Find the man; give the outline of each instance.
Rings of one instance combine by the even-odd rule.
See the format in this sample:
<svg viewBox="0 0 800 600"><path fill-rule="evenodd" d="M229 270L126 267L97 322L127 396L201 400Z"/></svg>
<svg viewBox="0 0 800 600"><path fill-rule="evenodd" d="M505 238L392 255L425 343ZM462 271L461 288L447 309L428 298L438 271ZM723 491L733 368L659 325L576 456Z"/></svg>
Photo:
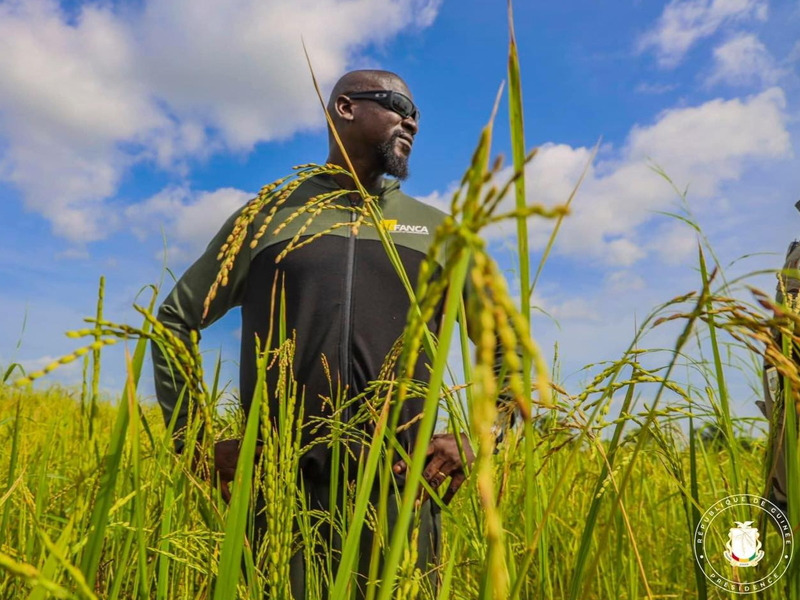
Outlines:
<svg viewBox="0 0 800 600"><path fill-rule="evenodd" d="M228 285L220 288L203 320L203 302L219 270L218 251L231 231L236 215L227 221L203 255L185 273L159 309L158 319L181 339L188 340L191 332L208 326L237 305L242 309L242 340L240 364L240 389L242 406L248 411L256 384L255 336L264 341L270 330L270 301L275 278L283 282L286 296L286 331L295 332L297 349L293 371L300 388L304 390L304 414L306 423L327 415L323 398L340 385L350 398L364 391L377 376L395 341L402 335L409 306L408 296L386 255L374 227L361 227L356 236L349 227L340 227L275 261L306 219L296 219L274 236L274 227L314 196L338 189L354 189L354 182L347 176L318 175L300 185L275 216L272 228L250 249L251 230L229 276ZM363 69L345 74L335 85L327 107L359 179L368 192L377 197L386 224L411 282L416 282L418 271L444 214L400 192L399 182L408 176L408 161L419 126L419 114L405 81L391 72ZM433 488L452 478L444 499L448 501L464 481L465 471L454 435L437 435L431 440L424 477ZM329 446L322 443L312 445L299 462L311 509L328 510L328 486L331 469ZM184 382L171 371L158 346L153 345L156 391L165 419L169 421ZM341 210L323 211L303 234L310 237L341 221L356 218L349 205L362 202L356 194L336 201ZM419 566L434 562L438 544L438 520L430 508L423 511ZM215 444L215 466L224 490L232 479L239 451L237 441L229 440ZM398 434L398 440L408 452L414 446L423 399L409 398L403 406L401 420L411 424ZM347 168L344 157L330 132L328 162ZM423 355L415 367L414 378L427 382L429 375ZM365 576L370 547L363 538L359 573ZM188 416L184 404L176 420L176 432L185 426ZM268 390L276 389L277 368L267 372ZM311 428L303 428L303 445L313 442ZM325 356L335 381L329 382L321 355ZM270 415L278 414L277 399L270 397ZM437 333L441 306L429 327ZM400 477L407 466L400 461L393 470ZM465 444L467 460L473 459L472 450ZM313 437L323 437L327 431L317 429ZM302 594L302 588L293 584L294 594ZM386 174L397 178L393 181L382 178Z"/></svg>
<svg viewBox="0 0 800 600"><path fill-rule="evenodd" d="M764 401L758 401L757 404L770 423L770 438L771 444L768 454L767 475L767 485L770 499L785 512L787 511L787 495L788 491L786 465L786 455L784 435L783 388L782 378L775 366L765 359L763 373ZM786 253L783 268L779 274L775 300L777 305L786 305L791 312L798 312L798 294L800 290L800 280L797 276L800 265L800 242L795 240L790 243ZM778 347L782 347L781 333L773 329L772 335ZM796 364L800 363L800 357L795 349L792 354ZM794 205L800 212L800 200Z"/></svg>

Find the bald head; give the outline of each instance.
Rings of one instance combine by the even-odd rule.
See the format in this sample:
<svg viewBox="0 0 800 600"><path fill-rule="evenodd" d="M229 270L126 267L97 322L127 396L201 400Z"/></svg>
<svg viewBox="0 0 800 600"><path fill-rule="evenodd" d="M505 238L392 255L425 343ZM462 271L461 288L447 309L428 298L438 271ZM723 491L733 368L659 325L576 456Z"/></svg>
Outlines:
<svg viewBox="0 0 800 600"><path fill-rule="evenodd" d="M331 115L335 116L335 101L341 95L349 93L379 90L392 90L399 91L410 97L412 97L404 80L393 72L382 70L355 70L344 74L336 83L330 95L327 107Z"/></svg>

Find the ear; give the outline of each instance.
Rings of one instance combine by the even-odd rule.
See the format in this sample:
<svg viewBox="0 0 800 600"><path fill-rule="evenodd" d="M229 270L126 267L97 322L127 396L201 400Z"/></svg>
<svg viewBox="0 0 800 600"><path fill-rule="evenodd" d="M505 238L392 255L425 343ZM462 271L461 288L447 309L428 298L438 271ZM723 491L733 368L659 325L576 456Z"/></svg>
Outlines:
<svg viewBox="0 0 800 600"><path fill-rule="evenodd" d="M336 112L341 119L348 122L352 122L354 119L354 104L350 98L344 95L339 95L336 99L334 107Z"/></svg>

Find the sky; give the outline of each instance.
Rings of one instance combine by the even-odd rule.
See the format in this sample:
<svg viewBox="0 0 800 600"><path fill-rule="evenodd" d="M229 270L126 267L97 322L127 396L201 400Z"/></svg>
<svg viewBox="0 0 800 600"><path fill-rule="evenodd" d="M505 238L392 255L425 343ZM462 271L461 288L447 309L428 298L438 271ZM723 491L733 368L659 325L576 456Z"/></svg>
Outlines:
<svg viewBox="0 0 800 600"><path fill-rule="evenodd" d="M102 2L0 0L0 335L0 367L16 360L32 371L77 347L62 332L83 327L82 319L95 313L98 278L106 277L105 317L115 322L140 323L131 304L148 302L147 286L162 280L164 262L179 276L229 216L262 186L287 173L294 164L325 161L327 144L324 121L303 54L301 38L306 44L324 94L347 69L382 67L406 79L422 115L404 192L443 207L466 168L507 68L508 34L506 2L473 0L142 0ZM699 287L696 233L683 222L665 214L690 210L731 277L781 267L786 245L800 233L800 217L793 205L800 197L800 3L796 0L701 0L584 2L517 2L513 10L521 63L527 146L541 149L525 173L528 200L552 205L565 202L599 141L599 150L571 207L535 292L534 336L549 357L558 343L562 379L574 392L588 375L582 366L620 357L638 326L655 305ZM240 328L236 310L204 332L201 347L211 362L221 352L225 376L235 384ZM499 227L487 232L492 252L518 295L513 231ZM118 392L125 381L122 347L104 353L102 388ZM531 262L537 265L553 223L534 220L530 226ZM753 393L744 380L732 386L732 404L739 415L754 415ZM507 99L503 97L495 131L494 152L509 155ZM662 327L641 342L648 347L673 347L676 330ZM81 381L77 363L55 373L49 380L71 385ZM774 274L760 274L747 281L772 291ZM152 398L152 381L146 368L140 391ZM654 169L657 165L671 178L674 187Z"/></svg>

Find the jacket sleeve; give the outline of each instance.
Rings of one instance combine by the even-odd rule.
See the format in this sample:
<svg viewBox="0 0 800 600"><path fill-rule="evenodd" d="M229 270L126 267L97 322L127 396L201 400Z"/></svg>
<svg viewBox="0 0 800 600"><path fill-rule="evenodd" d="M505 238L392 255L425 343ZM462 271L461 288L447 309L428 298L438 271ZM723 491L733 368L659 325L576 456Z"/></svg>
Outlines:
<svg viewBox="0 0 800 600"><path fill-rule="evenodd" d="M249 240L252 236L252 230L248 231L248 235L235 261L228 279L228 285L219 287L215 299L211 302L206 319L202 318L205 299L218 273L221 264L217 257L220 249L231 232L235 221L241 211L237 211L226 222L201 256L181 277L159 308L157 317L163 326L189 346L191 330L199 331L221 318L232 308L241 304L250 262ZM170 366L170 360L154 341L151 345L153 360L156 395L166 423L170 422L178 400L186 382L176 368ZM187 425L189 405L187 397L181 403L174 430L176 434L175 443L176 451L181 452L183 445L183 431Z"/></svg>

